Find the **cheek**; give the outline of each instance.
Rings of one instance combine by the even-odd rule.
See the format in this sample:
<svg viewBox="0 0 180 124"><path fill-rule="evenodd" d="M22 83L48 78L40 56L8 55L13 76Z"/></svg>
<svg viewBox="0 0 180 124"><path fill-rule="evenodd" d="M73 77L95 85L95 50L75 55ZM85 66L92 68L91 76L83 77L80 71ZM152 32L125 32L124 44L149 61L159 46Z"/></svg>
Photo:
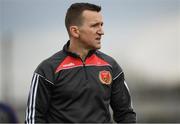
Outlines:
<svg viewBox="0 0 180 124"><path fill-rule="evenodd" d="M94 30L89 31L87 34L89 37L95 37L96 35L96 31Z"/></svg>
<svg viewBox="0 0 180 124"><path fill-rule="evenodd" d="M90 31L86 31L88 32L83 33L83 38L87 38L85 39L90 38L94 37L94 33Z"/></svg>
<svg viewBox="0 0 180 124"><path fill-rule="evenodd" d="M86 28L81 32L81 36L84 40L84 37L86 39L95 37L96 33L95 29L87 28Z"/></svg>

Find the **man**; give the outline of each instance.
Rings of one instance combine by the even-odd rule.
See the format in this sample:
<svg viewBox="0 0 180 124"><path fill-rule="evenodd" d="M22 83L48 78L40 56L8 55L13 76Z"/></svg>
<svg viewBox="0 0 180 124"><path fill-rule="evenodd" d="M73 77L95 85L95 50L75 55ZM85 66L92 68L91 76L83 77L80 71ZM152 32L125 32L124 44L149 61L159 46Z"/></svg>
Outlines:
<svg viewBox="0 0 180 124"><path fill-rule="evenodd" d="M101 47L101 37L104 33L102 28L103 24L102 14L100 12L102 8L94 4L84 3L75 3L71 5L66 14L65 23L70 39L65 45L62 50L41 63L35 71L32 80L26 113L26 123L43 122L50 122L54 123L61 122L111 122L111 116L109 110L109 106L111 105L113 112L114 122L136 122L136 115L132 108L130 96L124 79L124 74L122 70L115 60L102 52L98 51Z"/></svg>

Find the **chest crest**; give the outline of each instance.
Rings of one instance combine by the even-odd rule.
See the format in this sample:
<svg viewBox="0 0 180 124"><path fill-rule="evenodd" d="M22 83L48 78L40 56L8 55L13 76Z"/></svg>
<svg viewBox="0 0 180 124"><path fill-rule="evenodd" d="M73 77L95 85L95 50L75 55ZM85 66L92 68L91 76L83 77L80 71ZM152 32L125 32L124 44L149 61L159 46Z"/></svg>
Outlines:
<svg viewBox="0 0 180 124"><path fill-rule="evenodd" d="M112 83L112 77L110 72L105 70L101 71L99 73L99 78L102 84L108 85Z"/></svg>

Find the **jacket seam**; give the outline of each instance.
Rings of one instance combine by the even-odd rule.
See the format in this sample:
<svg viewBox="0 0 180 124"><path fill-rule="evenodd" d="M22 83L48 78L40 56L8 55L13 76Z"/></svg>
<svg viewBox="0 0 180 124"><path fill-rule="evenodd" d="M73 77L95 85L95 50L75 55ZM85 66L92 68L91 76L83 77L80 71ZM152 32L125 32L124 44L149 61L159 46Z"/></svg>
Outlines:
<svg viewBox="0 0 180 124"><path fill-rule="evenodd" d="M113 80L115 80L124 72L120 72L118 75L113 78Z"/></svg>
<svg viewBox="0 0 180 124"><path fill-rule="evenodd" d="M45 80L51 84L54 85L54 83L50 81L46 78L43 76L37 73L34 74L36 74L43 78L45 79L43 80Z"/></svg>

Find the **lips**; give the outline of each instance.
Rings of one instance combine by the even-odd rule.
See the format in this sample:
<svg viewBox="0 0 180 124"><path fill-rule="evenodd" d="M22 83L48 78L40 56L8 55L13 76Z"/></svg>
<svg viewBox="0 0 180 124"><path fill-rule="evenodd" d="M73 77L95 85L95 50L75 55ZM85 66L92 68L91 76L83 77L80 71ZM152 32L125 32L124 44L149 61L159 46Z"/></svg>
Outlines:
<svg viewBox="0 0 180 124"><path fill-rule="evenodd" d="M97 40L101 40L101 38L99 37L97 38L95 39Z"/></svg>

